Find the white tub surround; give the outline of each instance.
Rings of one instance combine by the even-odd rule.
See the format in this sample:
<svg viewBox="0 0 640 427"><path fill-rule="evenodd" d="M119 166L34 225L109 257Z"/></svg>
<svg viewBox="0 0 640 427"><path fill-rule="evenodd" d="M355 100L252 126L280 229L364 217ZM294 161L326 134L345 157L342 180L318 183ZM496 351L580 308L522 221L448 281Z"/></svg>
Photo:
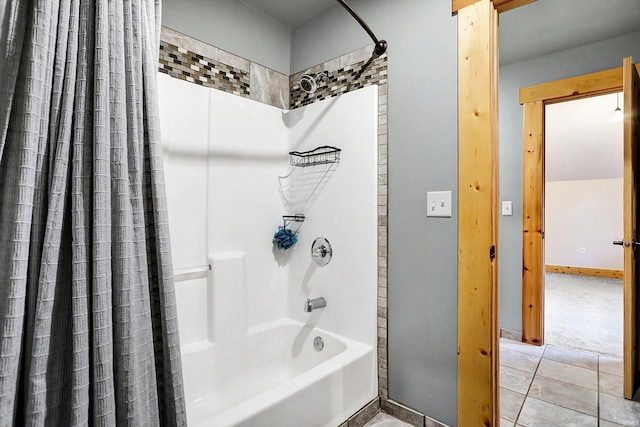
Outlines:
<svg viewBox="0 0 640 427"><path fill-rule="evenodd" d="M378 219L377 198L378 94L376 85L288 112L244 98L160 75L159 81L172 243L178 277L184 279L176 285L189 425L244 426L301 426L335 427L378 395L377 368L377 248ZM342 149L340 163L327 167L293 168L287 152L308 150L323 145L335 145ZM270 241L284 214L304 213L305 221L299 225L298 244L288 251L277 250ZM318 235L328 238L335 253L329 265L320 268L311 260L311 244ZM306 298L324 297L328 305L308 313L302 309ZM319 353L313 346L314 337L321 336L326 346Z"/></svg>

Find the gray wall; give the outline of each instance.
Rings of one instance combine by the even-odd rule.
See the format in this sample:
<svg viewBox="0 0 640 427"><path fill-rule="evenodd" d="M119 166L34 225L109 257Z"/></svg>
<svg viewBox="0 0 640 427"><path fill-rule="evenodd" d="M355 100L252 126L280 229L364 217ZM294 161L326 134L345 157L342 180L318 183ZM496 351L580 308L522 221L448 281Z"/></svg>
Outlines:
<svg viewBox="0 0 640 427"><path fill-rule="evenodd" d="M521 315L522 289L521 285L522 271L522 138L523 115L522 108L518 101L519 89L527 86L622 66L622 57L633 56L636 63L640 61L640 31L626 36L618 37L517 63L500 68L500 184L501 200L513 200L513 217L500 217L500 325L504 328L522 331ZM509 20L509 12L501 16L501 20Z"/></svg>
<svg viewBox="0 0 640 427"><path fill-rule="evenodd" d="M355 20L341 6L336 5L319 14L292 30L291 51L291 74L295 73L361 48L373 42ZM377 37L381 39L386 39L387 35L382 33L378 27L373 24L374 17L370 14L378 9L384 2L376 0L368 1L378 6L370 7L371 12L363 11L361 6L362 2L349 0L349 4L369 23Z"/></svg>
<svg viewBox="0 0 640 427"><path fill-rule="evenodd" d="M450 425L457 424L457 213L451 218L426 218L426 192L434 190L453 190L453 212L457 211L457 52L457 18L451 16L451 0L350 0L350 4L368 23L379 38L388 40L389 46L388 54L389 212L389 255L388 314L389 356L388 367L390 397ZM293 30L292 49L292 70L300 70L371 43L365 32L340 6L335 6Z"/></svg>
<svg viewBox="0 0 640 427"><path fill-rule="evenodd" d="M255 9L233 0L163 0L163 8L162 25L205 42L229 52L287 75L290 75L290 53L291 29L286 25L270 17Z"/></svg>

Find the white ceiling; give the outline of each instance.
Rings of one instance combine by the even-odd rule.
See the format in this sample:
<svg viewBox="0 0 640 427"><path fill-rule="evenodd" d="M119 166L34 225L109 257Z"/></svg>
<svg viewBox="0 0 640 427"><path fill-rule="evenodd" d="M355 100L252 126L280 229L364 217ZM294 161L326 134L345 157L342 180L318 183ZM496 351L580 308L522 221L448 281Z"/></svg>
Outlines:
<svg viewBox="0 0 640 427"><path fill-rule="evenodd" d="M538 0L532 3L500 15L500 58L501 66L605 39L640 31L640 0ZM236 0L256 9L293 28L332 6L337 5L336 0ZM378 36L385 38L383 33Z"/></svg>
<svg viewBox="0 0 640 427"><path fill-rule="evenodd" d="M337 4L336 0L236 0L259 10L286 25L292 28L296 27L312 17L332 6Z"/></svg>
<svg viewBox="0 0 640 427"><path fill-rule="evenodd" d="M590 98L548 105L545 112L545 175L547 181L555 181L622 178L623 166L623 122L612 120L617 103L616 94L609 94ZM622 94L618 105L622 108Z"/></svg>
<svg viewBox="0 0 640 427"><path fill-rule="evenodd" d="M591 43L640 31L640 0L538 0L532 3L500 15L500 64L505 65Z"/></svg>

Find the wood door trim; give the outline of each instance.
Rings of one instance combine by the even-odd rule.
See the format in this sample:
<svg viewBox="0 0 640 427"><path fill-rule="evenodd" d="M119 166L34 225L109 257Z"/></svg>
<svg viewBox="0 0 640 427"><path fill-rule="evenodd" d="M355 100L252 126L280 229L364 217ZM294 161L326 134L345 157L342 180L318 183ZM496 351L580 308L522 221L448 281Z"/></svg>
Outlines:
<svg viewBox="0 0 640 427"><path fill-rule="evenodd" d="M495 426L499 425L499 390L498 267L499 251L497 247L499 217L498 166L498 13L526 4L533 0L452 0L452 10L458 14L458 231L458 425L474 425Z"/></svg>
<svg viewBox="0 0 640 427"><path fill-rule="evenodd" d="M521 88L519 92L519 100L520 104L524 104L536 101L542 101L546 104L576 99L619 91L622 89L622 67L583 75Z"/></svg>
<svg viewBox="0 0 640 427"><path fill-rule="evenodd" d="M548 82L521 88L519 91L519 103L523 104L536 101L542 101L546 104L554 103L617 92L621 91L623 86L622 75L623 69L621 67L616 68L555 81ZM640 74L640 63L634 65Z"/></svg>
<svg viewBox="0 0 640 427"><path fill-rule="evenodd" d="M543 341L544 323L544 255L543 232L544 174L544 102L539 100L530 102L524 103L523 142L523 228L522 311L522 332L523 342L541 346Z"/></svg>
<svg viewBox="0 0 640 427"><path fill-rule="evenodd" d="M537 1L535 0L493 0L493 3L498 13L502 13L516 8ZM452 0L452 12L454 15L458 13L459 10L464 8L477 2L481 0Z"/></svg>
<svg viewBox="0 0 640 427"><path fill-rule="evenodd" d="M497 257L496 251L498 232L498 151L497 90L498 80L497 43L497 12L490 0L481 0L460 10L458 14L458 241L458 426L497 426L499 422L498 374L499 364Z"/></svg>
<svg viewBox="0 0 640 427"><path fill-rule="evenodd" d="M543 344L544 320L543 312L544 308L544 244L542 246L544 185L544 105L620 91L623 85L622 67L526 87L520 89L520 102L523 106L524 113L523 128L523 224L522 323L523 342L539 345ZM635 66L640 70L640 63Z"/></svg>

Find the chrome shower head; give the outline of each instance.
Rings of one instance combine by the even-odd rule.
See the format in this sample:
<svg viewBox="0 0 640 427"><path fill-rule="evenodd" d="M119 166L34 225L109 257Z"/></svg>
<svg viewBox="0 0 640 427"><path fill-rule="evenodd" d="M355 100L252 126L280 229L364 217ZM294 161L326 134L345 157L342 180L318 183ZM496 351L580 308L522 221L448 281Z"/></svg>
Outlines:
<svg viewBox="0 0 640 427"><path fill-rule="evenodd" d="M327 72L321 72L316 74L304 74L301 76L299 81L300 87L304 92L311 94L316 92L318 86L318 82L324 81L327 77Z"/></svg>

